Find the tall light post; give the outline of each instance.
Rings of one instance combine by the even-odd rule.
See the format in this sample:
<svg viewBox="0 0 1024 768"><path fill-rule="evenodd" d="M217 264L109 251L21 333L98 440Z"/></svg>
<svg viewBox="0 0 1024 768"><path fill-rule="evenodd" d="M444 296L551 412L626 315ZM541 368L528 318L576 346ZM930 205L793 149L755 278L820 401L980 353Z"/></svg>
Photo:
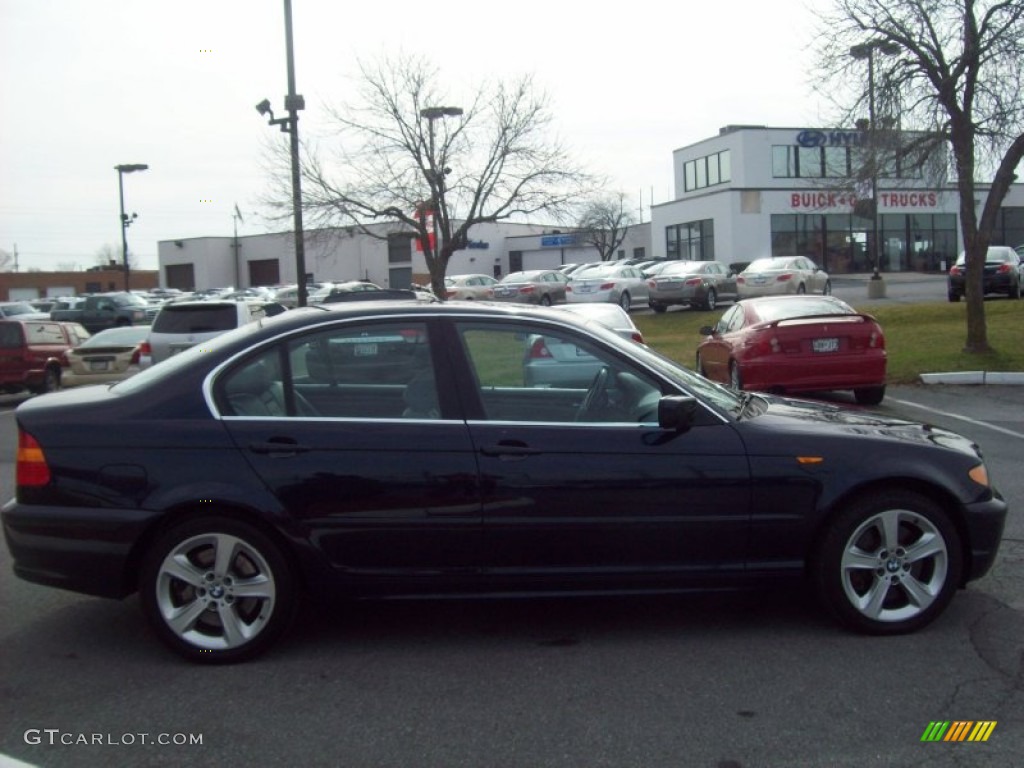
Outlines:
<svg viewBox="0 0 1024 768"><path fill-rule="evenodd" d="M303 223L301 205L301 179L299 154L298 111L305 108L304 97L295 92L295 75L291 7L291 0L284 0L288 89L285 99L285 106L289 117L275 119L269 99L265 99L255 106L260 115L269 116L269 124L279 126L281 131L290 135L290 148L293 214L294 219L295 255L297 278L297 306L305 306L307 302L307 294Z"/></svg>
<svg viewBox="0 0 1024 768"><path fill-rule="evenodd" d="M868 97L869 117L870 173L872 233L873 268L872 281L882 280L879 270L881 257L878 204L878 167L874 80L874 56L876 51L889 55L896 55L901 51L900 46L892 41L880 40L873 40L850 47L850 55L857 60L868 60ZM884 288L874 291L880 295L884 295Z"/></svg>
<svg viewBox="0 0 1024 768"><path fill-rule="evenodd" d="M137 214L133 212L130 217L125 212L123 186L123 174L146 170L150 167L146 164L121 164L114 167L118 174L120 213L120 219L122 238L123 273L124 283L124 290L128 291L130 287L130 270L127 240L127 229L137 218Z"/></svg>
<svg viewBox="0 0 1024 768"><path fill-rule="evenodd" d="M443 189L445 175L451 171L447 168L438 168L438 164L435 159L435 138L434 121L448 117L457 117L463 115L464 111L461 107L441 106L443 107L428 107L420 110L420 117L428 121L429 162L428 177L431 183L432 218L433 238L433 251L436 259L440 252L438 220L440 201Z"/></svg>

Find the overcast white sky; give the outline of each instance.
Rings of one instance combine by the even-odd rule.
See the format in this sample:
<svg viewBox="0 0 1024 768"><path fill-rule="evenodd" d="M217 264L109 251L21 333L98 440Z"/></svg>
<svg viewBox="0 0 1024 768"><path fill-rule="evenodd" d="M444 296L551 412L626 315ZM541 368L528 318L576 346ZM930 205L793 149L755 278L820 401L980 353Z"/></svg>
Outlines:
<svg viewBox="0 0 1024 768"><path fill-rule="evenodd" d="M266 96L281 113L287 88L283 1L279 0L0 0L0 249L19 254L20 269L88 268L104 244L121 249L116 164L147 163L149 171L125 176L126 210L140 216L129 230L129 245L143 268L156 268L157 241L231 233L236 202L245 217L239 235L268 231L259 217L258 198L268 183L261 166L266 139L288 140L255 112L254 105ZM831 0L713 0L709 2L547 2L484 3L474 0L347 2L340 0L292 0L297 91L305 96L307 109L300 114L300 133L315 130L325 103L342 103L354 89L350 78L357 61L399 51L427 54L451 83L452 104L487 74L506 79L529 72L550 96L559 135L591 171L604 174L639 207L670 200L673 150L709 137L726 124L820 125L820 108L809 88L815 5L828 8Z"/></svg>

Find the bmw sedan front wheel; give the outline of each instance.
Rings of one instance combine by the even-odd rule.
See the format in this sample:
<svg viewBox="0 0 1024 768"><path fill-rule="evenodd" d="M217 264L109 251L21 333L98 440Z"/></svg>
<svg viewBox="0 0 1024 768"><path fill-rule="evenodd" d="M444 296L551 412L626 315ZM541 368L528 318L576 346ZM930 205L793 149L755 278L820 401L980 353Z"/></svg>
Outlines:
<svg viewBox="0 0 1024 768"><path fill-rule="evenodd" d="M929 624L947 607L961 580L963 561L960 539L954 526L943 509L930 499L912 492L890 490L871 494L850 505L833 520L824 536L812 565L812 574L820 597L845 626L864 633L884 635L910 632Z"/></svg>
<svg viewBox="0 0 1024 768"><path fill-rule="evenodd" d="M276 544L257 529L231 519L211 517L191 520L173 528L160 537L150 549L143 563L140 581L141 606L159 637L172 649L189 660L210 663L223 663L241 661L261 653L277 639L291 622L296 606L295 581L288 563Z"/></svg>

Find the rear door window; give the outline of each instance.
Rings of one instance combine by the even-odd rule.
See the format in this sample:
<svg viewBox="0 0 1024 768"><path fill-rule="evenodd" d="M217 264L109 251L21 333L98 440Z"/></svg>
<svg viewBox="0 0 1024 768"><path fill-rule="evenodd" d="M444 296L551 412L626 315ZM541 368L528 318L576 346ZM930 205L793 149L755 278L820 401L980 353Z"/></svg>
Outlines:
<svg viewBox="0 0 1024 768"><path fill-rule="evenodd" d="M153 333L180 334L192 334L227 331L235 328L238 324L236 307L232 305L192 306L166 305L158 314L153 325Z"/></svg>
<svg viewBox="0 0 1024 768"><path fill-rule="evenodd" d="M68 342L62 329L57 323L26 323L25 327L27 342L29 344L46 345L61 345L66 346Z"/></svg>

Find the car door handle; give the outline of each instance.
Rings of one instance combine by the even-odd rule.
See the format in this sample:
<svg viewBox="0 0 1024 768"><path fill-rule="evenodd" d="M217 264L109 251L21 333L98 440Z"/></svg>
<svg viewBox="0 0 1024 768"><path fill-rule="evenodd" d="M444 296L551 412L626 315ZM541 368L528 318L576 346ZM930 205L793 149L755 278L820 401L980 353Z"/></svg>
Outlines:
<svg viewBox="0 0 1024 768"><path fill-rule="evenodd" d="M300 444L292 438L278 437L272 438L263 443L254 442L249 444L249 449L253 452L258 454L291 455L308 452L312 449L308 446Z"/></svg>
<svg viewBox="0 0 1024 768"><path fill-rule="evenodd" d="M541 454L540 450L531 448L526 444L520 441L502 441L495 445L485 446L481 446L481 453L486 456L506 459L521 458Z"/></svg>

